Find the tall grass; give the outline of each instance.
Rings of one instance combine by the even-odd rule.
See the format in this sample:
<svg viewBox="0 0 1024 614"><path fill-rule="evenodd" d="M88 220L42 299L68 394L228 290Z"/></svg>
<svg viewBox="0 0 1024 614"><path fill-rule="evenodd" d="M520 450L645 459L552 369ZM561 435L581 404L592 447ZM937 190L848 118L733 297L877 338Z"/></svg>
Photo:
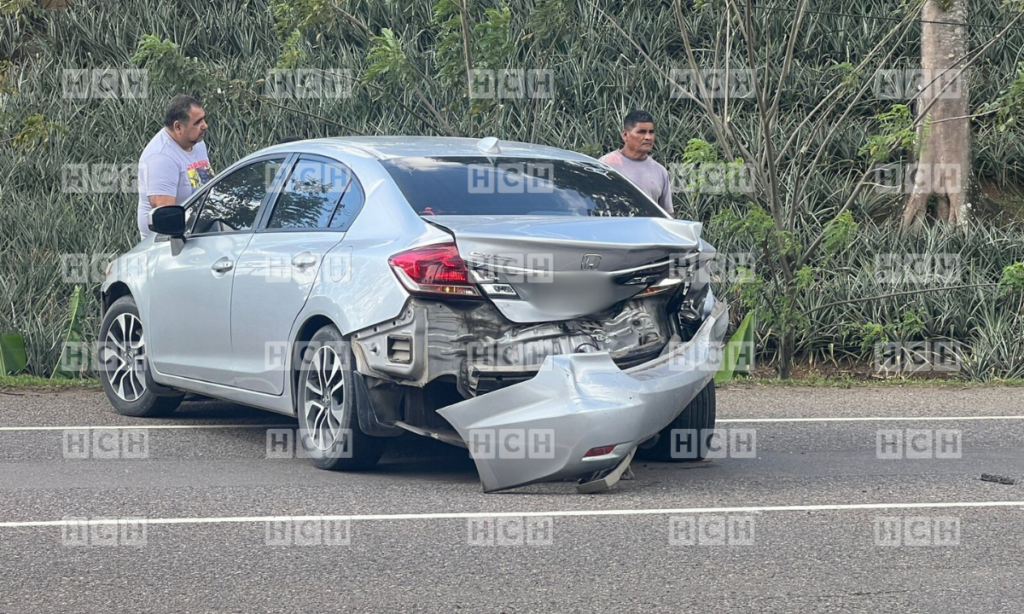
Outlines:
<svg viewBox="0 0 1024 614"><path fill-rule="evenodd" d="M69 68L128 68L142 36L150 33L177 43L183 54L228 78L255 85L277 63L282 47L267 0L201 1L78 0L66 9L29 17L0 16L0 59L14 62L4 72L4 85L16 92L0 97L0 331L25 334L33 374L47 375L60 356L61 329L74 283L61 279L64 254L123 253L136 242L135 193L67 193L64 175L66 164L134 164L146 142L160 127L164 104L177 89L173 84L153 81L147 99L63 99L62 70ZM433 104L448 115L459 134L527 140L598 154L617 147L621 118L631 108L645 108L659 119L657 159L667 165L680 159L688 139L713 137L690 102L670 96L669 88L591 7L589 0L566 3L573 15L564 29L546 37L543 45L530 43L538 0L508 0L517 52L508 57L508 67L553 69L557 92L551 100L503 100L483 117L470 117L464 90L424 86ZM865 356L849 324L897 322L908 309L921 315L927 335L960 339L973 350L964 371L977 378L1021 375L1021 305L1001 300L991 290L962 290L843 305L813 313L814 326L798 337L797 351L806 357ZM993 228L977 221L963 234L938 229L908 240L881 220L898 205L898 196L865 193L854 212L862 225L854 248L838 256L816 282L817 292L806 299L805 309L844 299L886 294L905 288L880 282L872 268L875 254L929 251L958 254L965 265L963 283L997 281L1001 267L1024 258L1024 240L1017 228ZM809 43L798 49L793 74L782 100L785 122L797 123L836 78L833 65L859 59L892 25L887 21L836 15L853 12L887 18L902 4L896 0L875 0L852 8L848 2L821 0L806 21ZM342 134L334 125L248 97L235 98L202 91L211 123L207 141L215 170L290 133L312 138ZM378 87L357 87L351 99L283 101L289 107L338 121L364 134L429 134L433 131L401 105L422 111L411 88L384 95ZM411 59L433 74L436 27L431 24L432 1L351 0L343 5L376 32L389 27L403 40ZM679 34L669 1L598 2L667 69L684 67ZM871 117L893 101L870 100L849 121L828 162L835 172L811 183L807 215L835 206L847 188L844 170L875 126ZM1001 132L979 125L974 157L980 174L1002 185L1014 185L1024 176L1024 140L1018 127ZM307 67L350 69L362 75L370 43L342 26L306 33ZM972 76L972 104L992 100L1015 73L1024 33L1016 29L990 50ZM712 54L718 18L710 10L690 14L691 35L700 54ZM723 202L677 196L681 216L709 223ZM54 125L34 147L12 142L35 114ZM1006 19L997 0L975 2L971 21L997 25ZM920 42L915 33L897 51L895 68L916 66ZM708 225L706 236L724 252L748 251L750 247ZM95 330L101 315L94 282L87 293L85 330ZM737 100L734 117L738 131L753 130L749 104ZM765 27L786 28L791 12L766 11ZM767 359L773 352L771 330L758 330ZM995 32L990 29L970 30L976 45ZM498 6L497 0L478 0L471 7Z"/></svg>
<svg viewBox="0 0 1024 614"><path fill-rule="evenodd" d="M834 256L832 261L816 275L813 288L797 305L799 312L810 314L810 326L798 332L796 344L804 360L820 364L873 360L874 341L864 344L864 324L890 325L897 330L886 338L892 342L952 340L962 344L961 373L973 379L1010 378L1024 375L1024 311L1019 296L1005 294L991 284L998 282L1003 267L1024 260L1024 233L1000 228L991 228L973 221L965 231L935 228L916 236L905 236L892 226L869 223L861 227L853 248ZM958 263L959 269L944 280L917 279L911 274L892 280L884 254L945 254L947 263ZM715 234L713 225L708 234L719 250L741 254L751 248L726 235ZM759 330L763 358L772 360L774 341L769 330ZM903 335L898 324L909 316L921 320L922 328ZM735 284L717 283L717 292L736 302L740 297ZM948 286L979 286L902 295L898 294ZM742 308L764 308L762 301Z"/></svg>

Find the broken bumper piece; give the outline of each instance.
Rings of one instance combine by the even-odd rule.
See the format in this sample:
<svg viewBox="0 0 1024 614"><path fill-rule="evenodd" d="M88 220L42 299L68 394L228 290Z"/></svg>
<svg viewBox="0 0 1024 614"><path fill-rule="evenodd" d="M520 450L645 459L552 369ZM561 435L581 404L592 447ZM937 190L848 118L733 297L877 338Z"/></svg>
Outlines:
<svg viewBox="0 0 1024 614"><path fill-rule="evenodd" d="M534 483L586 477L614 468L634 452L638 445L668 426L713 377L719 363L728 320L728 306L719 301L690 342L672 344L658 358L626 370L619 369L606 352L548 356L535 378L442 409L438 412L456 429L470 450L486 493Z"/></svg>

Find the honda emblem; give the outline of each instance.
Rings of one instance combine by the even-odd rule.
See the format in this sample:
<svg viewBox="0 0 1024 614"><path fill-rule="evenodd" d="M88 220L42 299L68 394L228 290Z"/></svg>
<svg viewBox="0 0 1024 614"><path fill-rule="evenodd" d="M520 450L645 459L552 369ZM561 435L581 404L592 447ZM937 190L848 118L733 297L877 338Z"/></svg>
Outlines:
<svg viewBox="0 0 1024 614"><path fill-rule="evenodd" d="M601 255L597 254L587 254L582 257L581 269L586 270L592 270L597 269L601 261Z"/></svg>

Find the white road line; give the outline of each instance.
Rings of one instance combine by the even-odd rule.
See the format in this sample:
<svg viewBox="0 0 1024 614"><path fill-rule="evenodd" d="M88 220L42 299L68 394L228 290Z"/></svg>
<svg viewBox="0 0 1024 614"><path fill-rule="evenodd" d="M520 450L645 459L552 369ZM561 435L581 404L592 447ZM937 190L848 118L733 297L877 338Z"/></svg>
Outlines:
<svg viewBox="0 0 1024 614"><path fill-rule="evenodd" d="M130 429L134 430L145 429L227 429L290 427L290 423L279 423L277 424L221 424L181 425L149 425L145 424L131 425L101 426L28 426L0 427L0 432L21 431L96 430L121 429Z"/></svg>
<svg viewBox="0 0 1024 614"><path fill-rule="evenodd" d="M1024 415L1009 415L1005 416L938 416L916 417L848 417L826 418L762 418L718 419L716 423L792 423L815 422L870 422L893 421L966 421L989 420L1024 420ZM275 424L247 424L151 425L81 426L22 426L0 427L0 432L77 430L134 429L234 429L257 428L288 428L291 423L277 423Z"/></svg>
<svg viewBox="0 0 1024 614"><path fill-rule="evenodd" d="M1008 416L938 416L916 417L846 417L824 418L761 418L739 419L718 419L715 423L777 423L800 422L855 422L862 421L866 422L889 421L964 421L987 420L1024 420L1024 415L1010 415Z"/></svg>
<svg viewBox="0 0 1024 614"><path fill-rule="evenodd" d="M455 519L518 517L576 517L623 516L776 512L918 509L975 508L1024 508L1024 501L997 501L993 502L889 503L779 506L763 506L657 509L578 510L528 512L483 512L349 515L289 516L213 517L207 518L164 518L148 519L137 516L130 517L152 525L226 524L313 520L334 521L450 520ZM0 522L0 528L49 527L86 524L91 525L103 525L118 524L126 519L107 518L40 521Z"/></svg>

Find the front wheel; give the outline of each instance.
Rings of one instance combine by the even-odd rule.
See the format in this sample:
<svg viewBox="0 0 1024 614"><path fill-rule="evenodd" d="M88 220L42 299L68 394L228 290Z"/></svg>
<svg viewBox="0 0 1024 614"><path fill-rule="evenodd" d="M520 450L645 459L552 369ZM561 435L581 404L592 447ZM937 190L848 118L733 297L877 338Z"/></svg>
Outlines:
<svg viewBox="0 0 1024 614"><path fill-rule="evenodd" d="M101 325L98 361L101 371L101 381L108 399L119 414L135 417L154 417L166 415L174 411L180 404L184 395L160 396L152 388L148 374L147 348L141 320L134 299L130 296L124 296L115 301L106 312Z"/></svg>
<svg viewBox="0 0 1024 614"><path fill-rule="evenodd" d="M359 470L371 468L378 462L384 451L387 439L369 436L360 430L356 403L358 398L354 391L354 361L350 345L333 325L327 325L318 330L303 349L299 366L296 406L298 416L300 445L314 466L328 470Z"/></svg>
<svg viewBox="0 0 1024 614"><path fill-rule="evenodd" d="M638 449L637 457L647 460L670 462L693 462L703 460L709 447L716 421L716 395L714 382L712 379L673 421L660 432L656 441L652 447ZM691 433L697 435L693 439L692 450L689 446L677 445ZM673 437L673 430L681 431L677 437Z"/></svg>

